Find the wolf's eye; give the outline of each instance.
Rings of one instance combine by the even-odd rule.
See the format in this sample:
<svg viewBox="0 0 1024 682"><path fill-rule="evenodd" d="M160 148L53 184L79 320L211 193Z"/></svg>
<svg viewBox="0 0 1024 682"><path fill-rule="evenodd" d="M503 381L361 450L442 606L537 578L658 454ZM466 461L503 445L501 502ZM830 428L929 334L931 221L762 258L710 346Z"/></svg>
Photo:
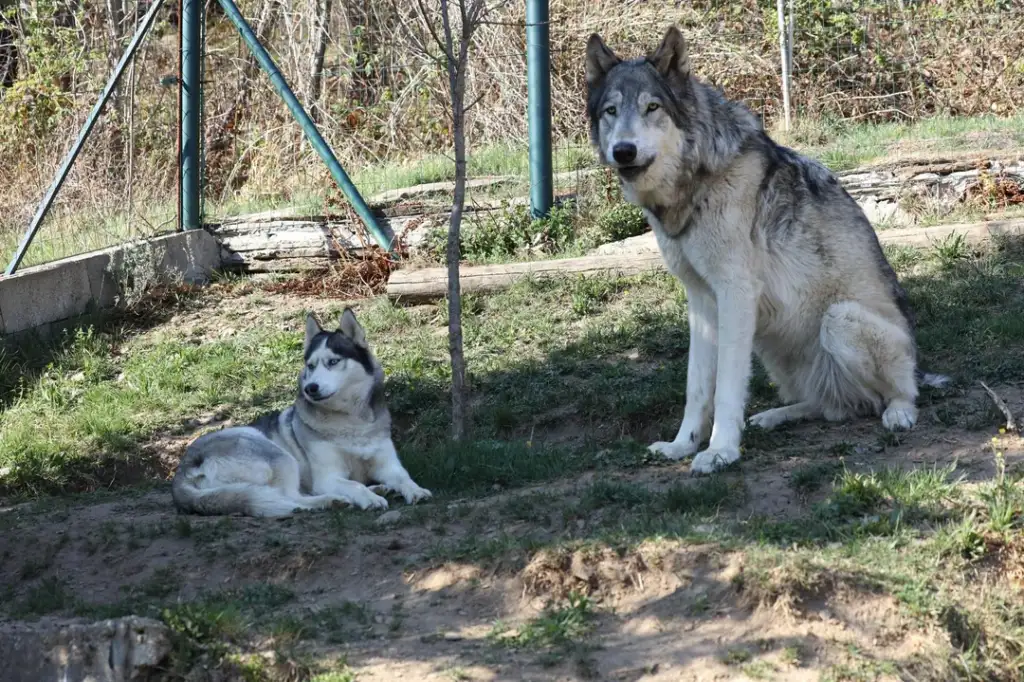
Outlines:
<svg viewBox="0 0 1024 682"><path fill-rule="evenodd" d="M647 113L650 113L655 111L659 109L661 105L655 102L652 102L648 104L646 109Z"/></svg>
<svg viewBox="0 0 1024 682"><path fill-rule="evenodd" d="M332 358L327 363L329 367L332 367L338 364L340 360L337 358Z"/></svg>
<svg viewBox="0 0 1024 682"><path fill-rule="evenodd" d="M605 114L609 115L610 116L615 116L617 112L616 107L612 106L610 106L605 109Z"/></svg>

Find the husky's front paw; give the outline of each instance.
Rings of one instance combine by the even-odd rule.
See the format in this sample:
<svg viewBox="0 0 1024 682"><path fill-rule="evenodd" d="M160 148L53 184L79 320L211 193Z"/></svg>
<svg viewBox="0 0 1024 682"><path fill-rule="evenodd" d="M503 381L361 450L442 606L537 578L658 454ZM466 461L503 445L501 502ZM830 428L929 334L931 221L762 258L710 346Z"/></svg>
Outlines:
<svg viewBox="0 0 1024 682"><path fill-rule="evenodd" d="M355 491L349 495L343 496L349 503L363 510L374 509L387 509L389 505L385 498L375 493L368 488Z"/></svg>
<svg viewBox="0 0 1024 682"><path fill-rule="evenodd" d="M709 474L724 468L740 459L740 454L738 449L728 448L719 448L715 449L709 448L696 455L691 465L691 474Z"/></svg>
<svg viewBox="0 0 1024 682"><path fill-rule="evenodd" d="M671 460L679 460L692 455L697 451L696 445L690 443L668 442L656 442L648 447L648 451L657 454L659 454Z"/></svg>

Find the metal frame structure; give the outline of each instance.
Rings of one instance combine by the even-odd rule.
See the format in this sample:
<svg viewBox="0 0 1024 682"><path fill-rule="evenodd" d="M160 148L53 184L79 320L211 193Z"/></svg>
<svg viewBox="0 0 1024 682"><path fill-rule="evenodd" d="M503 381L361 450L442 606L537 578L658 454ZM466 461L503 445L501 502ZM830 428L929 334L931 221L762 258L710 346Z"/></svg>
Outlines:
<svg viewBox="0 0 1024 682"><path fill-rule="evenodd" d="M179 185L178 208L180 230L200 229L202 225L202 117L203 95L202 81L204 0L179 0L179 118L178 141ZM550 64L549 39L549 0L527 0L527 58L528 80L529 158L531 190L531 212L535 218L546 217L553 203L553 175L551 141ZM260 42L233 0L218 0L220 4L308 139L355 210L379 245L391 253L393 245L310 116L306 112L269 54ZM104 88L35 214L4 274L10 276L17 270L116 85L154 23L163 0L154 0Z"/></svg>

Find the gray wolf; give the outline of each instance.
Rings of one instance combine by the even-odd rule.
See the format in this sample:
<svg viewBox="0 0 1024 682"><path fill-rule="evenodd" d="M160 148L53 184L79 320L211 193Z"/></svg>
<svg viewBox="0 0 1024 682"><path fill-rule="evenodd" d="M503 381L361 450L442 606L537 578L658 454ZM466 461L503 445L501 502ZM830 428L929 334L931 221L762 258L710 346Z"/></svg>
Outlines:
<svg viewBox="0 0 1024 682"><path fill-rule="evenodd" d="M910 429L916 421L919 384L944 385L949 377L923 374L917 367L914 318L906 296L864 212L824 166L774 142L749 110L691 74L687 45L681 31L671 26L658 47L643 58L621 59L594 33L586 50L587 107L591 141L601 162L617 172L625 199L643 209L668 268L681 282L687 294L690 337L685 410L674 441L653 443L650 450L675 460L694 455L692 473L708 473L739 460L752 356L756 352L786 405L750 416L749 423L768 429L789 421L817 418L834 421L875 414L889 431Z"/></svg>
<svg viewBox="0 0 1024 682"><path fill-rule="evenodd" d="M188 446L172 482L172 499L181 512L203 514L240 514L259 517L284 517L297 510L323 509L338 504L350 504L363 509L385 509L389 503L377 492L394 491L411 504L433 495L415 483L401 463L391 438L391 418L383 396L384 371L367 344L365 333L351 309L344 309L337 330L325 331L311 314L305 319L304 364L298 379L298 394L292 406L266 415L248 426L231 427L201 436Z"/></svg>

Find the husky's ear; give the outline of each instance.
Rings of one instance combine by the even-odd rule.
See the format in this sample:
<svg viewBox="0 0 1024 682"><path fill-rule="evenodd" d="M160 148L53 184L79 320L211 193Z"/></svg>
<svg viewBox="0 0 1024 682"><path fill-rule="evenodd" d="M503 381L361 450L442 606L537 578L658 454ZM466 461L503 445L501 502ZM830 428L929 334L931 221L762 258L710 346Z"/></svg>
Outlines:
<svg viewBox="0 0 1024 682"><path fill-rule="evenodd" d="M354 342L357 346L366 347L366 341L365 332L357 320L355 315L351 308L346 307L340 316L339 331Z"/></svg>
<svg viewBox="0 0 1024 682"><path fill-rule="evenodd" d="M304 346L307 350L311 342L316 335L322 331L322 328L312 313L308 313L306 318L305 325L305 335Z"/></svg>
<svg viewBox="0 0 1024 682"><path fill-rule="evenodd" d="M647 58L663 77L667 78L673 75L688 77L690 73L690 68L687 44L682 34L675 25L669 27L659 47Z"/></svg>
<svg viewBox="0 0 1024 682"><path fill-rule="evenodd" d="M621 59L609 48L605 44L599 35L595 33L589 37L586 52L586 77L588 86L594 87L602 80L613 67L620 63Z"/></svg>

